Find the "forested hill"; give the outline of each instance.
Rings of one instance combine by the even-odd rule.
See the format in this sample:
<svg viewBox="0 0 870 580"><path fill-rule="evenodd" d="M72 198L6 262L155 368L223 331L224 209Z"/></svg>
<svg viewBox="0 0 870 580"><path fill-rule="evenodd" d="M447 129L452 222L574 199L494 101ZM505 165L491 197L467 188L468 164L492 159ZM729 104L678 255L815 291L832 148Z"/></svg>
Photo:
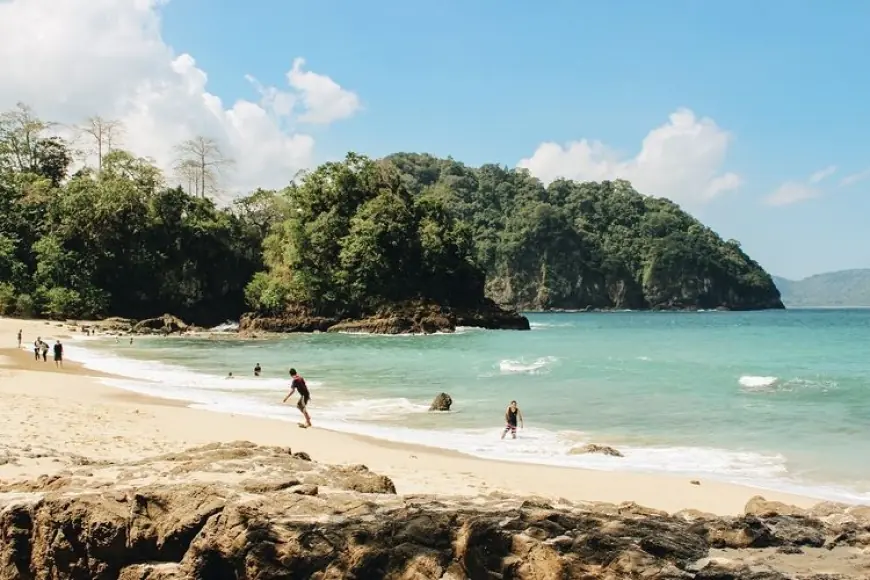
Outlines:
<svg viewBox="0 0 870 580"><path fill-rule="evenodd" d="M737 241L726 241L669 200L641 195L625 180L579 183L560 179L546 187L525 170L486 165L476 169L453 160L412 153L398 153L387 158L400 169L405 186L418 198L439 200L472 229L475 261L486 271L486 291L496 301L529 309L706 309L723 307L736 310L782 308L779 292L768 273L742 251Z"/></svg>
<svg viewBox="0 0 870 580"><path fill-rule="evenodd" d="M774 276L775 283L782 294L783 302L789 307L870 307L870 269L851 269L814 275L800 280L791 280Z"/></svg>
<svg viewBox="0 0 870 580"><path fill-rule="evenodd" d="M221 184L215 168L224 161L217 143L201 136L178 145L177 173L167 176L150 160L116 147L110 137L118 124L95 117L83 125L84 143L70 143L51 134L50 126L25 106L0 114L0 315L80 318L113 315L140 319L170 313L202 325L236 319L247 310L275 315L301 305L311 315L338 318L367 316L390 305L428 303L437 319L439 304L457 309L455 320L484 320L498 327L523 325L485 300L485 295L506 306L533 309L631 308L781 308L780 296L769 275L741 251L738 242L724 240L669 201L641 196L625 181L594 183L555 182L545 187L525 171L491 165L475 168L425 155L399 153L379 162L350 153L344 161L324 164L281 191L256 190L223 209L211 201ZM80 148L92 152L88 158L77 157Z"/></svg>

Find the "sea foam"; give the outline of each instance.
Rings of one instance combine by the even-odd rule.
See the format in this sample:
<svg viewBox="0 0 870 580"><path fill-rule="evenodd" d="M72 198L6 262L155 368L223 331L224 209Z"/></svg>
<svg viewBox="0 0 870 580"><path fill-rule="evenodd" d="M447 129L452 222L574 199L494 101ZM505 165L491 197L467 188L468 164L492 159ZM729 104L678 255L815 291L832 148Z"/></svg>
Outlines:
<svg viewBox="0 0 870 580"><path fill-rule="evenodd" d="M523 360L504 359L499 362L498 366L501 372L506 374L515 373L538 373L543 371L550 365L557 362L558 358L551 356L538 358L530 363Z"/></svg>
<svg viewBox="0 0 870 580"><path fill-rule="evenodd" d="M776 384L779 378L772 376L765 376L743 375L738 380L739 384L746 390L764 390L768 389Z"/></svg>

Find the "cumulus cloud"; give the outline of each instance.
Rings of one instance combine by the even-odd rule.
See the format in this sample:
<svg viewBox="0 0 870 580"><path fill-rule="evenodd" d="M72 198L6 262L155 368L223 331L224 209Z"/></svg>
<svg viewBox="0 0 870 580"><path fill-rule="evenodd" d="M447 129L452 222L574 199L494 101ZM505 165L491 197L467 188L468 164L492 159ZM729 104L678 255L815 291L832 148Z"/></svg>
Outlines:
<svg viewBox="0 0 870 580"><path fill-rule="evenodd" d="M531 157L523 159L517 164L548 183L558 178L586 180L628 179L641 193L665 197L684 204L701 204L741 186L742 180L738 174L722 171L732 136L709 118L699 118L690 110L682 108L671 114L668 122L650 131L642 142L640 152L634 157L626 158L601 142L584 139L562 145L552 142L541 143Z"/></svg>
<svg viewBox="0 0 870 580"><path fill-rule="evenodd" d="M153 157L165 170L172 166L174 145L199 134L216 140L236 162L226 178L229 191L244 191L257 186L276 187L285 186L297 171L313 164L314 139L298 129L299 123L326 124L353 116L361 107L358 96L322 74L304 70L304 60L297 58L287 74L287 90L264 86L251 77L257 98L228 104L207 90L207 73L198 67L192 55L175 53L161 38L160 6L169 0L5 0L0 3L0 109L9 109L20 101L32 106L41 117L66 124L79 123L93 114L122 121L124 128L123 146L139 155Z"/></svg>
<svg viewBox="0 0 870 580"><path fill-rule="evenodd" d="M819 197L823 194L823 189L817 186L837 171L836 166L828 166L813 173L804 181L789 181L784 183L764 199L765 204L772 206L782 206L789 205L805 201Z"/></svg>

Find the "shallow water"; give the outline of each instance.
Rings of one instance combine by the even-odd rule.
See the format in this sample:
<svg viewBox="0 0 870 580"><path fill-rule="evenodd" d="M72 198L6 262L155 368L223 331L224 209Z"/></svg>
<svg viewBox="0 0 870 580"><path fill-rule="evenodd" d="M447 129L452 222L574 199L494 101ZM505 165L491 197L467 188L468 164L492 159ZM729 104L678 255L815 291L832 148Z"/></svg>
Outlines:
<svg viewBox="0 0 870 580"><path fill-rule="evenodd" d="M383 438L439 446L486 457L590 468L660 471L703 476L837 499L870 500L870 310L794 310L750 313L632 313L532 314L532 332L464 330L452 335L398 336L315 334L254 341L171 338L137 338L132 346L123 340L88 340L70 346L70 355L102 370L152 380L153 384L112 381L115 386L187 400L207 409L299 420L295 407L279 405L286 391L288 367L295 366L311 385L314 424ZM516 441L500 441L504 409L511 399L518 400L527 422ZM618 446L625 458L568 455L569 449L588 441ZM454 397L454 413L426 413L428 403L442 390ZM259 361L265 373L255 380L251 370ZM239 378L223 379L231 371Z"/></svg>

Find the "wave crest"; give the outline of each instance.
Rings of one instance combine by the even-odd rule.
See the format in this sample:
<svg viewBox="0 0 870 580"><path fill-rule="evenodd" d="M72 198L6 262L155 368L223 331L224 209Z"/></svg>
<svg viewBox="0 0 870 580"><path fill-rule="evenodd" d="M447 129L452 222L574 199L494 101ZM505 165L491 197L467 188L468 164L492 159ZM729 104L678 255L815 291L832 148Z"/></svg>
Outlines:
<svg viewBox="0 0 870 580"><path fill-rule="evenodd" d="M502 373L507 374L522 373L535 374L546 371L547 367L558 361L558 358L551 356L539 358L530 363L525 362L524 360L504 359L499 362L499 369Z"/></svg>

